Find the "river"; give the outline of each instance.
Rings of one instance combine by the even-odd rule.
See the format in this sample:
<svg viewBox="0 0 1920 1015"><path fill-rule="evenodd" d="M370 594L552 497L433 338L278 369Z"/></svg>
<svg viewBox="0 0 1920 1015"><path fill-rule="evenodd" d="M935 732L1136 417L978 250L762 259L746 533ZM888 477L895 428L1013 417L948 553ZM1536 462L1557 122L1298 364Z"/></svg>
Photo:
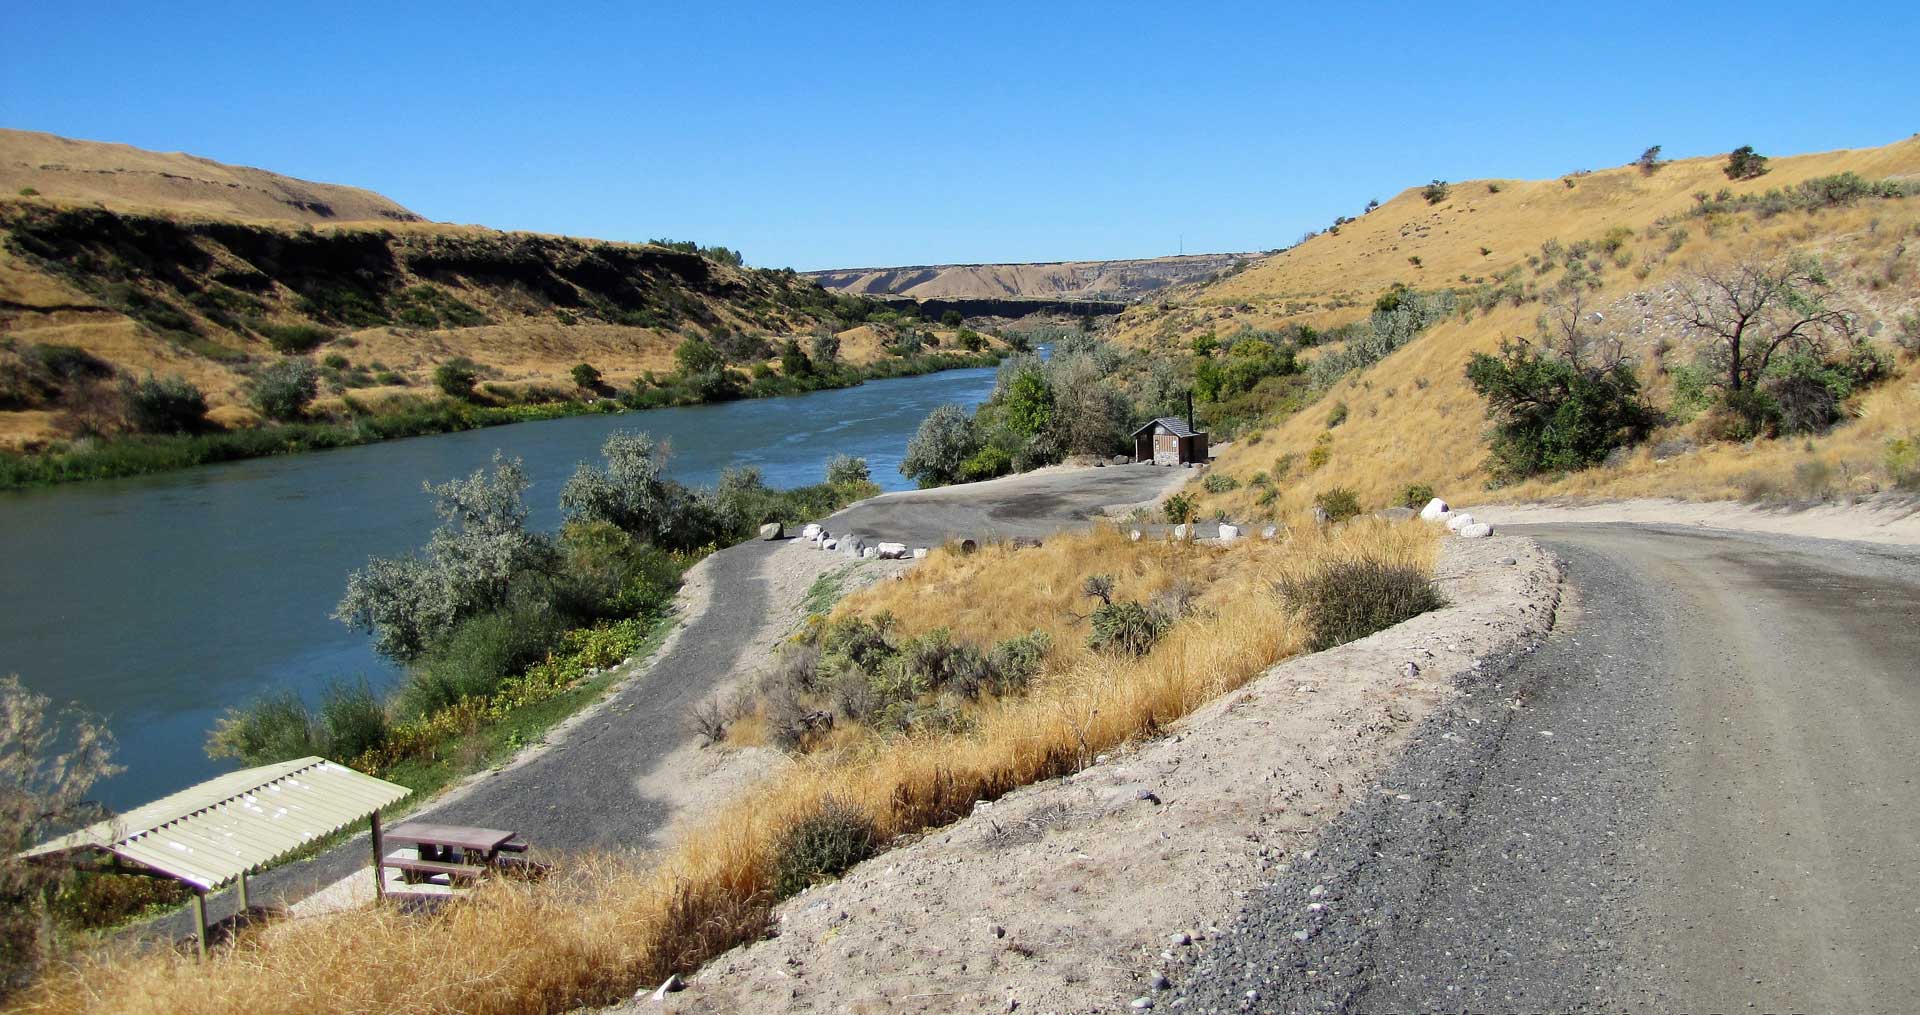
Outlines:
<svg viewBox="0 0 1920 1015"><path fill-rule="evenodd" d="M711 484L725 466L758 466L770 486L798 486L822 481L825 461L837 451L867 458L874 480L889 490L909 486L896 469L913 430L936 405L953 401L970 409L991 393L994 370L969 368L804 395L520 424L329 451L216 465L168 474L0 495L0 674L17 673L28 687L107 717L125 772L100 785L100 799L117 810L140 804L235 766L206 757L204 738L220 713L271 688L293 686L312 701L330 680L363 676L376 687L390 686L398 672L370 650L370 638L330 618L348 575L372 557L398 555L422 544L437 522L421 484L465 475L488 464L496 449L523 460L531 481L527 496L534 527L558 528L558 490L580 461L596 460L605 435L619 429L641 429L672 442L671 475L685 483Z"/></svg>

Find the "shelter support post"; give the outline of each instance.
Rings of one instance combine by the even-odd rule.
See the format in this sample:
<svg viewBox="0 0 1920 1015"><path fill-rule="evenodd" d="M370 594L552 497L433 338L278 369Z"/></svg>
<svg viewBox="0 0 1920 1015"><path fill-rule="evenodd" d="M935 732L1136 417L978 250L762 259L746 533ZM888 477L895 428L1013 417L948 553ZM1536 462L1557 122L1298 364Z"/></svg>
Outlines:
<svg viewBox="0 0 1920 1015"><path fill-rule="evenodd" d="M250 911L248 878L246 871L242 871L238 876L236 885L237 893L238 910L242 915Z"/></svg>
<svg viewBox="0 0 1920 1015"><path fill-rule="evenodd" d="M192 902L196 935L197 952L199 961L203 963L207 960L209 930L207 923L205 901L205 891L196 888Z"/></svg>
<svg viewBox="0 0 1920 1015"><path fill-rule="evenodd" d="M379 811L375 809L370 818L370 838L373 855L372 874L374 881L376 903L384 898L384 876L383 863L385 855L381 817Z"/></svg>

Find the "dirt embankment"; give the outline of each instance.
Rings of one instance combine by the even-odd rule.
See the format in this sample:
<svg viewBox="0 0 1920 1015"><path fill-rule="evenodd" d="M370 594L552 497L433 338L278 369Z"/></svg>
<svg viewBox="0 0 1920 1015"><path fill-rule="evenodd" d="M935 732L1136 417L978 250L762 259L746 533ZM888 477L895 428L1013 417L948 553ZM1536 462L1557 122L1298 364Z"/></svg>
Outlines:
<svg viewBox="0 0 1920 1015"><path fill-rule="evenodd" d="M964 819L858 866L844 880L802 893L778 909L778 937L725 955L692 978L689 990L637 1007L676 1012L803 1011L1112 1010L1144 994L1181 947L1175 935L1204 936L1249 891L1269 880L1352 800L1395 790L1375 784L1399 748L1418 733L1422 718L1457 695L1455 680L1489 659L1538 641L1552 626L1561 580L1556 564L1530 540L1451 541L1439 568L1440 586L1453 605L1357 643L1281 664L1244 689L1206 706L1156 740L1116 754L1075 775L1016 791Z"/></svg>

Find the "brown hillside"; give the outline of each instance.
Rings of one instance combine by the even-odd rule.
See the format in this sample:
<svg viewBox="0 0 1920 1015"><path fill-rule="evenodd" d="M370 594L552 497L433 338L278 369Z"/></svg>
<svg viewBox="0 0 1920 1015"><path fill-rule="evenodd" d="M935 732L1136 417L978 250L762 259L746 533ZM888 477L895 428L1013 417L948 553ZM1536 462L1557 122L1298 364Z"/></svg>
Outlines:
<svg viewBox="0 0 1920 1015"><path fill-rule="evenodd" d="M569 371L582 361L598 368L611 389L674 370L673 350L688 336L765 335L773 355L734 362L735 370L780 369L780 341L846 327L835 311L864 301L834 296L793 273L737 267L680 249L417 223L304 228L172 215L126 214L41 200L0 198L0 447L34 448L60 437L119 431L110 378L81 382L41 363L66 347L92 355L122 378L180 376L206 393L215 423L231 426L257 422L246 405L250 378L283 355L287 335L306 339L294 353L325 366L321 413L339 410L346 396L375 409L438 395L432 380L435 367L459 356L479 363L484 396L497 401L554 400L576 394ZM882 323L846 330L839 359L860 366L888 356L895 325ZM951 332L935 334L951 350Z"/></svg>
<svg viewBox="0 0 1920 1015"><path fill-rule="evenodd" d="M1592 242L1596 279L1584 290L1587 306L1601 313L1600 333L1623 341L1657 407L1672 401L1668 367L1691 362L1702 341L1679 318L1679 295L1697 270L1751 255L1809 254L1821 259L1849 307L1883 350L1920 315L1920 198L1870 199L1838 207L1764 214L1751 209L1695 214L1695 193L1759 194L1846 171L1871 180L1920 180L1920 136L1883 147L1774 158L1767 176L1729 182L1720 157L1676 161L1648 177L1632 166L1546 181L1481 180L1453 183L1446 199L1430 204L1416 187L1333 233L1316 236L1235 276L1129 310L1115 323L1122 341L1175 351L1207 331L1227 340L1241 326L1274 327L1299 321L1323 328L1366 318L1377 296L1396 283L1460 294L1462 309L1375 365L1347 376L1305 411L1258 426L1222 452L1214 468L1241 481L1239 489L1211 495L1193 485L1202 511L1246 518L1300 516L1318 493L1337 485L1354 489L1369 510L1394 504L1407 484L1426 483L1456 502L1548 496L1816 497L1869 492L1892 485L1885 456L1891 440L1920 441L1920 377L1910 353L1896 356L1897 376L1853 401L1853 420L1816 439L1764 440L1745 445L1711 444L1681 421L1614 465L1490 492L1484 405L1464 380L1464 368L1472 353L1495 350L1503 338L1540 336L1542 315L1566 274L1543 259L1543 244ZM1280 493L1266 502L1248 482L1263 472ZM1309 453L1326 445L1327 464L1310 468ZM1327 426L1334 405L1346 405L1345 422ZM1494 299L1503 278L1519 290Z"/></svg>
<svg viewBox="0 0 1920 1015"><path fill-rule="evenodd" d="M228 165L188 154L154 152L122 144L81 141L40 132L0 129L0 194L12 196L30 189L49 201L75 203L128 212L171 212L244 221L312 223L345 222L419 222L421 217L384 196L359 188L305 181L253 168Z"/></svg>
<svg viewBox="0 0 1920 1015"><path fill-rule="evenodd" d="M921 299L944 298L1051 298L1129 300L1178 285L1204 280L1263 254L1203 254L1130 260L1003 264L938 265L825 270L804 273L828 289L870 296L895 295Z"/></svg>

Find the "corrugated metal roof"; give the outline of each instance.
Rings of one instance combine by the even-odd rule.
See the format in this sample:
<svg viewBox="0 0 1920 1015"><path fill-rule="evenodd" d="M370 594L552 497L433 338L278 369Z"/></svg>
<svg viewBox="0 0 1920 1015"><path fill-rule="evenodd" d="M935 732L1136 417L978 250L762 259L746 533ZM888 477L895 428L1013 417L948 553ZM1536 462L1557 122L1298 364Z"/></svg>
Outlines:
<svg viewBox="0 0 1920 1015"><path fill-rule="evenodd" d="M227 774L21 852L23 859L91 850L103 851L205 889L215 888L406 797L412 791L317 757L310 757Z"/></svg>
<svg viewBox="0 0 1920 1015"><path fill-rule="evenodd" d="M1149 422L1136 430L1134 436L1150 429L1157 425L1165 427L1171 434L1177 437L1186 437L1193 436L1196 432L1187 423L1184 419L1173 417L1159 417Z"/></svg>

